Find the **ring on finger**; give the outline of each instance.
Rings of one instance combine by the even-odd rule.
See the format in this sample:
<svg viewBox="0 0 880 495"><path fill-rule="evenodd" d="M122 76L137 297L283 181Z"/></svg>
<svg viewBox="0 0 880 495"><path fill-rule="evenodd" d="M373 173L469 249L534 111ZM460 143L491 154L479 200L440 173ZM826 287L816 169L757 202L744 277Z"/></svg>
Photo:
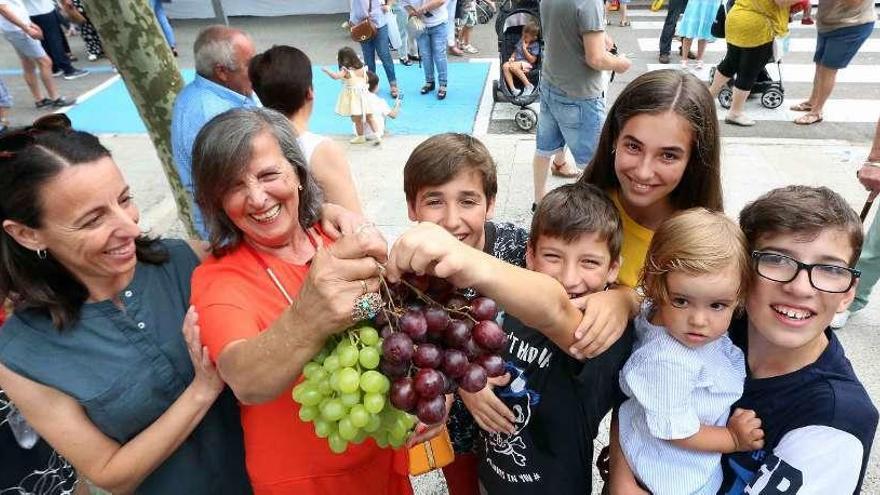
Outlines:
<svg viewBox="0 0 880 495"><path fill-rule="evenodd" d="M362 296L368 293L369 292L368 287L366 280L361 280L360 283L361 281L363 291L362 292Z"/></svg>
<svg viewBox="0 0 880 495"><path fill-rule="evenodd" d="M355 299L351 314L351 318L353 322L357 322L370 319L374 317L382 307L382 300L380 295L376 292L369 292L359 296Z"/></svg>

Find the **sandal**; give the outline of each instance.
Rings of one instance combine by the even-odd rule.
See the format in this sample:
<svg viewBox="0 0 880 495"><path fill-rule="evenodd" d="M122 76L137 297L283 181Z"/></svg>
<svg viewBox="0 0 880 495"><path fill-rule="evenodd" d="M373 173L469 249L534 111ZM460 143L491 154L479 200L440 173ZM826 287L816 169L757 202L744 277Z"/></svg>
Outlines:
<svg viewBox="0 0 880 495"><path fill-rule="evenodd" d="M434 90L435 88L435 83L433 82L429 82L422 86L420 90L420 94L426 94Z"/></svg>
<svg viewBox="0 0 880 495"><path fill-rule="evenodd" d="M810 112L812 109L812 105L808 101L804 101L794 105L790 107L790 110L800 112Z"/></svg>
<svg viewBox="0 0 880 495"><path fill-rule="evenodd" d="M794 120L794 123L800 125L810 125L818 123L823 121L823 117L821 115L814 113L810 112L803 115Z"/></svg>
<svg viewBox="0 0 880 495"><path fill-rule="evenodd" d="M551 173L553 176L565 178L574 178L580 176L580 171L575 168L573 169L567 167L568 163L564 161L565 162L560 163L553 161L551 165Z"/></svg>
<svg viewBox="0 0 880 495"><path fill-rule="evenodd" d="M392 86L390 89L390 94L392 98L397 99L399 96L399 91L397 86Z"/></svg>
<svg viewBox="0 0 880 495"><path fill-rule="evenodd" d="M441 100L445 99L447 95L447 91L446 87L442 86L438 89L437 94L437 100Z"/></svg>
<svg viewBox="0 0 880 495"><path fill-rule="evenodd" d="M631 24L629 20L622 20L619 22L619 26L622 27L629 27Z"/></svg>

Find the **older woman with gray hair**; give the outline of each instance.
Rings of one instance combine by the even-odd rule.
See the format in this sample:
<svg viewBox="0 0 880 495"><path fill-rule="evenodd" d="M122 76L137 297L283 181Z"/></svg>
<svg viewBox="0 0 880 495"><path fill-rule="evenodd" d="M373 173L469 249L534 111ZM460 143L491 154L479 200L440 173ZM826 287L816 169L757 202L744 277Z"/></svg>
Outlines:
<svg viewBox="0 0 880 495"><path fill-rule="evenodd" d="M289 396L306 363L321 350L327 337L348 328L361 315L354 309L375 296L379 286L379 261L385 261L387 246L379 234L367 225L333 243L316 223L321 194L310 174L287 118L271 109L233 109L214 118L201 130L194 146L193 163L196 198L209 226L212 256L196 269L192 282L192 301L198 310L201 337L221 376L240 400L248 472L256 494L285 493L313 494L354 492L379 495L412 493L407 475L394 469L396 451L379 448L372 440L349 446L345 455L332 454L327 441L316 436L313 426L299 419L299 406Z"/></svg>

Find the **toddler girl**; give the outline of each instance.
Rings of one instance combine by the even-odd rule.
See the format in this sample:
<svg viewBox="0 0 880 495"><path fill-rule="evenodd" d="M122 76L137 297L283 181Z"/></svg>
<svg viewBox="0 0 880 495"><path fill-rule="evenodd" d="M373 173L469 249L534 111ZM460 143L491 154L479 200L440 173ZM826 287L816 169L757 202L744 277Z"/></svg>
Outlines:
<svg viewBox="0 0 880 495"><path fill-rule="evenodd" d="M322 70L333 79L343 81L343 87L339 95L335 110L338 115L350 117L355 126L356 136L349 142L353 144L362 144L366 142L364 131L364 122L369 123L372 128L376 129L377 125L373 116L368 95L367 70L353 49L349 47L339 49L337 57L339 72L334 72L322 67Z"/></svg>
<svg viewBox="0 0 880 495"><path fill-rule="evenodd" d="M722 481L721 453L755 450L763 445L763 433L753 412L738 410L728 420L729 408L742 394L745 370L743 353L730 340L727 333L734 311L742 304L750 275L750 261L743 233L735 223L721 213L695 208L674 215L663 223L653 236L641 280L647 298L642 313L634 322L638 341L620 376L621 389L629 397L619 409L619 441L627 462L640 484L655 494L716 494Z"/></svg>
<svg viewBox="0 0 880 495"><path fill-rule="evenodd" d="M684 14L679 24L677 33L681 38L682 45L681 52L681 68L687 68L688 58L693 40L697 40L697 50L696 69L700 70L704 67L703 58L707 42L716 41L711 32L711 28L716 18L720 4L719 0L688 0Z"/></svg>

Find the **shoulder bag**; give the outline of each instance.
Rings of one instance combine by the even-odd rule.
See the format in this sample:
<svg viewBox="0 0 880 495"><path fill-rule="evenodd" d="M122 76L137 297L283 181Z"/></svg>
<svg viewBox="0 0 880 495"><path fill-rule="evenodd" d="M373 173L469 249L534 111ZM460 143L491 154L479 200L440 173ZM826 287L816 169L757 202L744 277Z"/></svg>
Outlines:
<svg viewBox="0 0 880 495"><path fill-rule="evenodd" d="M370 17L372 9L372 0L369 0L367 13L367 17L359 23L351 27L350 31L352 40L356 42L361 43L368 41L374 37L377 33L377 29L371 21Z"/></svg>

